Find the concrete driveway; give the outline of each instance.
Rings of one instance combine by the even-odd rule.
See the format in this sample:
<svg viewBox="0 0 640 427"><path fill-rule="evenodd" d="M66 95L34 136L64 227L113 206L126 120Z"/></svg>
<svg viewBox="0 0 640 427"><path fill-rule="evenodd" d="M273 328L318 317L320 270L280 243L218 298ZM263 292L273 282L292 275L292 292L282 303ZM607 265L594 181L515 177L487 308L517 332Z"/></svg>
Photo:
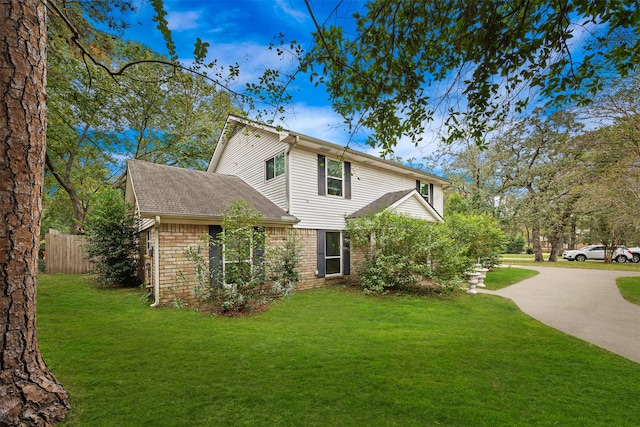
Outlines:
<svg viewBox="0 0 640 427"><path fill-rule="evenodd" d="M549 326L589 342L634 361L640 364L640 306L632 304L623 299L614 283L617 277L640 276L640 272L606 271L544 267L523 267L541 272L537 276L497 291L482 290L482 292L502 296L513 300L523 312Z"/></svg>

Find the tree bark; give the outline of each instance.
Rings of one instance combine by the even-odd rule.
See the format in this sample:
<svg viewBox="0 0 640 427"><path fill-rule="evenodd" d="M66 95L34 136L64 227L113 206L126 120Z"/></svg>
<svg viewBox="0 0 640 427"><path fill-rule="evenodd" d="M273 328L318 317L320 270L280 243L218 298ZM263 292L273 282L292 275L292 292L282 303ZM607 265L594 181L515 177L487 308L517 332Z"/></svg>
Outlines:
<svg viewBox="0 0 640 427"><path fill-rule="evenodd" d="M40 0L0 0L0 288L0 425L19 426L49 426L63 419L69 410L68 395L48 369L39 351L36 326L36 281L40 226L46 127L46 97L45 93L46 71L46 10Z"/></svg>
<svg viewBox="0 0 640 427"><path fill-rule="evenodd" d="M534 260L537 262L542 262L544 261L542 253L542 247L540 237L540 227L536 220L531 228L532 242L534 254Z"/></svg>
<svg viewBox="0 0 640 427"><path fill-rule="evenodd" d="M554 229L553 239L551 243L551 249L549 257L547 262L557 262L557 257L559 253L561 254L563 250L563 246L564 242L563 241L565 226L565 224L558 224Z"/></svg>

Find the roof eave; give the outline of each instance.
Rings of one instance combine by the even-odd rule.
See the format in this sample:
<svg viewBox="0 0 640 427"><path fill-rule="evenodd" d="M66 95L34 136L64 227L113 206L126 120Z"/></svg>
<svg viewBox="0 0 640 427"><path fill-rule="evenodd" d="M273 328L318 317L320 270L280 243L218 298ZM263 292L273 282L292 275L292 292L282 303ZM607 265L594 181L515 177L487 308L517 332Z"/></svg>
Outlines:
<svg viewBox="0 0 640 427"><path fill-rule="evenodd" d="M221 156L227 141L223 140L228 123L232 122L245 125L250 126L279 135L282 139L288 136L297 137L297 145L313 149L313 150L328 151L355 160L365 164L374 164L379 167L394 171L400 171L415 178L423 177L447 188L453 183L439 176L412 168L399 163L393 162L362 152L349 149L349 147L342 146L320 139L296 132L264 124L251 120L232 115L229 115L226 123L211 161L208 171L214 171Z"/></svg>
<svg viewBox="0 0 640 427"><path fill-rule="evenodd" d="M197 215L173 213L164 213L148 211L139 213L141 218L154 218L159 215L161 222L173 222L193 224L202 224L221 223L224 217L216 215ZM299 223L299 219L292 216L284 216L277 218L273 218L267 217L263 218L259 225L266 226L291 226Z"/></svg>

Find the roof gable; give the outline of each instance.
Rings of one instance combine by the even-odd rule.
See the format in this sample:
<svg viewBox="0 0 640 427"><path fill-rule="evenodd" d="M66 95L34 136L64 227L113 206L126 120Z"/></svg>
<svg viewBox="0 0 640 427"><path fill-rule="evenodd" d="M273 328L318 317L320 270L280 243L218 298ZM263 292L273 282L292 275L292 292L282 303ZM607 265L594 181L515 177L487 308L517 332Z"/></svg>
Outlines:
<svg viewBox="0 0 640 427"><path fill-rule="evenodd" d="M262 213L264 222L296 223L297 219L291 216L241 179L239 177L186 169L131 159L127 164L131 190L141 216L146 217L158 215L198 219L220 219L235 200L245 200L258 212Z"/></svg>
<svg viewBox="0 0 640 427"><path fill-rule="evenodd" d="M387 209L393 209L401 207L406 202L412 198L418 202L427 213L437 221L442 221L443 219L433 207L414 189L410 189L410 190L391 192L384 195L350 215L348 218L356 218L379 213Z"/></svg>

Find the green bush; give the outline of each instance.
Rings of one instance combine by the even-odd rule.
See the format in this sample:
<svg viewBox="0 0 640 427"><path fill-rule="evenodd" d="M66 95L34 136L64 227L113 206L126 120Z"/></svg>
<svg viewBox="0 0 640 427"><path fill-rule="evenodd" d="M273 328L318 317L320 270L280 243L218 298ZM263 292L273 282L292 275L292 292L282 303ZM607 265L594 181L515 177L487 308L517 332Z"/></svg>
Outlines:
<svg viewBox="0 0 640 427"><path fill-rule="evenodd" d="M273 284L273 292L277 295L286 295L293 291L297 286L299 281L299 269L302 256L302 249L297 237L295 229L288 229L284 243L280 246L269 248L266 255L267 261L266 269L268 270L268 278Z"/></svg>
<svg viewBox="0 0 640 427"><path fill-rule="evenodd" d="M194 263L195 294L204 302L220 312L226 314L250 311L265 306L275 298L287 295L297 286L299 279L298 269L301 257L301 249L295 237L295 232L290 232L281 247L270 248L265 257L263 255L265 248L265 229L256 225L262 221L262 217L246 202L236 200L224 215L222 223L223 232L211 239L209 234L202 236L201 241L197 246L187 248L184 255ZM225 263L209 259L208 255L210 245L217 245ZM189 281L182 271L175 280ZM274 286L264 287L266 277L272 282Z"/></svg>
<svg viewBox="0 0 640 427"><path fill-rule="evenodd" d="M471 261L480 263L485 267L492 267L500 263L505 241L504 235L494 217L490 215L486 214L465 215L457 213L453 213L446 218L446 224L452 235L456 243L466 248L465 254Z"/></svg>
<svg viewBox="0 0 640 427"><path fill-rule="evenodd" d="M351 248L364 251L364 259L357 267L365 292L380 292L390 288L400 288L427 280L443 285L457 281L470 264L469 260L463 256L461 249L453 239L451 234L444 224L428 222L420 219L412 218L390 211L384 211L378 214L348 221L347 229Z"/></svg>
<svg viewBox="0 0 640 427"><path fill-rule="evenodd" d="M512 237L507 241L505 249L505 253L512 254L519 254L525 252L525 239L521 235L516 237Z"/></svg>
<svg viewBox="0 0 640 427"><path fill-rule="evenodd" d="M139 220L130 207L124 201L120 192L111 188L105 188L98 192L90 210L87 215L86 228L86 246L88 257L97 259L96 271L99 281L106 285L115 286L130 286L140 284L137 277L139 244L138 237L138 228Z"/></svg>

